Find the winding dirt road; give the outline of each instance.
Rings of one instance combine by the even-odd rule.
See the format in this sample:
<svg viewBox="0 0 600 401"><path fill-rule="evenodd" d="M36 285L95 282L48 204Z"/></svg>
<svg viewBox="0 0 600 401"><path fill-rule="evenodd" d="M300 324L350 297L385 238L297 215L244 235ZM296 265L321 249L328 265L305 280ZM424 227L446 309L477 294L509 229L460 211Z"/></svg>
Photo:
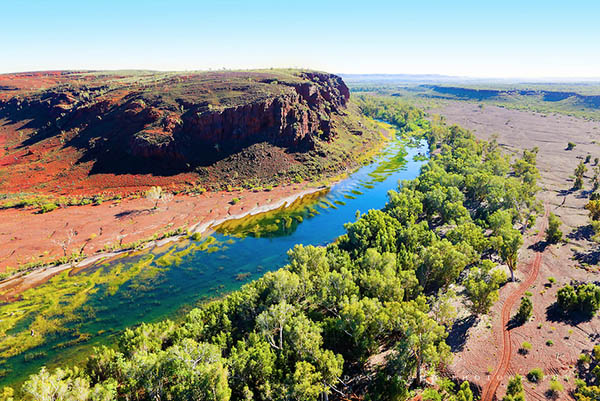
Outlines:
<svg viewBox="0 0 600 401"><path fill-rule="evenodd" d="M536 251L534 260L530 263L529 275L508 297L504 302L501 314L502 334L502 352L500 360L486 387L485 387L480 401L493 401L498 387L508 371L512 349L510 330L507 326L511 316L511 311L515 304L535 281L538 275L540 268L542 256L542 252ZM544 218L535 239L535 243L541 241L544 235L547 223L547 218L549 214L549 209L546 204Z"/></svg>

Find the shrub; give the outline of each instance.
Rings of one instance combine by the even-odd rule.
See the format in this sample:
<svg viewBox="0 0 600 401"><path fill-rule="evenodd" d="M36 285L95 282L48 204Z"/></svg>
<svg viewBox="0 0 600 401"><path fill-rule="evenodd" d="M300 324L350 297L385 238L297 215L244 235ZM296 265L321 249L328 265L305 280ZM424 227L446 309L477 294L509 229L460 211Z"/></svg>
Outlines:
<svg viewBox="0 0 600 401"><path fill-rule="evenodd" d="M600 199L598 200L591 200L585 205L585 209L588 210L590 218L595 221L600 220Z"/></svg>
<svg viewBox="0 0 600 401"><path fill-rule="evenodd" d="M551 276L547 278L548 282L552 284L554 284L556 281L557 280L553 277Z"/></svg>
<svg viewBox="0 0 600 401"><path fill-rule="evenodd" d="M559 227L562 224L559 218L554 214L550 212L548 223L548 227L545 232L546 236L546 242L553 244L558 243L562 238L563 234Z"/></svg>
<svg viewBox="0 0 600 401"><path fill-rule="evenodd" d="M539 368L535 368L528 372L527 377L528 380L533 383L538 383L543 380L544 375L542 370Z"/></svg>
<svg viewBox="0 0 600 401"><path fill-rule="evenodd" d="M508 400L510 401L515 400L524 399L525 395L522 383L522 377L517 374L513 378L509 380L507 388L506 395L502 400Z"/></svg>
<svg viewBox="0 0 600 401"><path fill-rule="evenodd" d="M532 302L529 298L525 297L523 297L520 304L519 309L515 317L516 322L520 323L521 324L525 323L531 316L533 307Z"/></svg>
<svg viewBox="0 0 600 401"><path fill-rule="evenodd" d="M591 158L591 155L589 154L587 154L585 159L584 163L586 163L586 164L590 162Z"/></svg>
<svg viewBox="0 0 600 401"><path fill-rule="evenodd" d="M588 283L575 286L567 285L557 291L557 303L561 310L566 313L570 313L578 311L593 317L600 307L600 287L592 283Z"/></svg>
<svg viewBox="0 0 600 401"><path fill-rule="evenodd" d="M576 144L572 142L568 142L566 150L571 150L575 148L576 146Z"/></svg>
<svg viewBox="0 0 600 401"><path fill-rule="evenodd" d="M519 351L522 354L526 354L531 350L532 346L529 342L523 342Z"/></svg>
<svg viewBox="0 0 600 401"><path fill-rule="evenodd" d="M45 213L50 212L58 208L58 207L59 206L54 203L45 203L40 206L40 213Z"/></svg>
<svg viewBox="0 0 600 401"><path fill-rule="evenodd" d="M557 378L553 378L550 382L550 392L554 395L558 393L563 391L564 389L563 385L559 382Z"/></svg>
<svg viewBox="0 0 600 401"><path fill-rule="evenodd" d="M194 232L191 236L190 234L190 238L195 241L200 241L202 238L202 233L198 232Z"/></svg>
<svg viewBox="0 0 600 401"><path fill-rule="evenodd" d="M240 202L241 198L234 198L229 202L233 205L234 205Z"/></svg>
<svg viewBox="0 0 600 401"><path fill-rule="evenodd" d="M546 345L549 346L553 346L554 344L553 340L547 340Z"/></svg>
<svg viewBox="0 0 600 401"><path fill-rule="evenodd" d="M591 355L584 353L583 353L579 355L578 361L579 363L584 364L590 364L592 360Z"/></svg>

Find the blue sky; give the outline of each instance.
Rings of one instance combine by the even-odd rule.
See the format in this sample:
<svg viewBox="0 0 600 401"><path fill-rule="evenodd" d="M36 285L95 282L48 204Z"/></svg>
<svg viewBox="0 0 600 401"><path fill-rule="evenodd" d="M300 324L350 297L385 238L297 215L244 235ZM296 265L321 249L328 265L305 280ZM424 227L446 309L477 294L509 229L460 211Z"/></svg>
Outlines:
<svg viewBox="0 0 600 401"><path fill-rule="evenodd" d="M72 1L0 0L1 72L27 71L51 69L133 69L188 70L231 68L304 67L339 73L430 73L482 77L600 77L600 1L507 0L501 1L398 1L306 0L302 1L180 0L165 1L87 0Z"/></svg>

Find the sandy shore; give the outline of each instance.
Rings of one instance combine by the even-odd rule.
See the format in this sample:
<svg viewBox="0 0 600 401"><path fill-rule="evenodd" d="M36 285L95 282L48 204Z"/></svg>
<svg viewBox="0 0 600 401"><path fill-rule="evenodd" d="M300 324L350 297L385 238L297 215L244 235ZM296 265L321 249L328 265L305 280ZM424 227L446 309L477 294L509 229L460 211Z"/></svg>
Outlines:
<svg viewBox="0 0 600 401"><path fill-rule="evenodd" d="M276 187L272 191L213 192L195 196L191 195L177 196L168 201L160 201L157 209L153 210L154 202L147 199L127 199L120 202L109 202L95 206L78 206L61 209L45 214L37 214L32 210L9 209L0 211L0 271L32 261L52 261L64 255L63 244L68 255L83 249L89 257L77 263L78 267L88 265L100 259L118 256L124 252L107 252L104 247L120 243L125 244L150 238L181 227L191 232L203 233L228 220L261 213L287 205L306 195L319 191L324 188L298 185ZM24 276L20 275L0 283L0 291L6 294L7 288L31 287L72 266L68 264L41 268ZM158 241L150 242L145 246L153 246L177 239L173 237ZM235 205L233 199L240 199Z"/></svg>

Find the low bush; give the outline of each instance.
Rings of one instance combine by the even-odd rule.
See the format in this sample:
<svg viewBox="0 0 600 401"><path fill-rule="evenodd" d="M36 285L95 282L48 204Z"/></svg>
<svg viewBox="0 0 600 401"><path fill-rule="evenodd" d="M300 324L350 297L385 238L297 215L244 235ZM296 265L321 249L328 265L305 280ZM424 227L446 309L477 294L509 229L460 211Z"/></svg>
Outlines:
<svg viewBox="0 0 600 401"><path fill-rule="evenodd" d="M549 390L552 395L557 395L557 393L562 392L564 389L563 384L559 382L557 378L553 378L550 382L550 390Z"/></svg>
<svg viewBox="0 0 600 401"><path fill-rule="evenodd" d="M538 383L542 381L544 376L543 371L539 368L535 368L528 372L527 377L528 380L533 383Z"/></svg>
<svg viewBox="0 0 600 401"><path fill-rule="evenodd" d="M58 207L59 206L54 203L45 203L40 206L40 208L39 212L43 214L43 213L47 213L52 211L58 208Z"/></svg>
<svg viewBox="0 0 600 401"><path fill-rule="evenodd" d="M592 283L588 283L575 286L567 285L557 291L557 304L562 311L566 313L580 312L593 317L600 307L600 287Z"/></svg>
<svg viewBox="0 0 600 401"><path fill-rule="evenodd" d="M520 353L523 354L529 354L527 353L531 350L532 346L529 342L523 342L519 350Z"/></svg>
<svg viewBox="0 0 600 401"><path fill-rule="evenodd" d="M519 309L516 315L515 316L515 321L518 323L522 324L526 322L531 316L533 307L532 302L529 298L525 297L523 297L520 304Z"/></svg>

